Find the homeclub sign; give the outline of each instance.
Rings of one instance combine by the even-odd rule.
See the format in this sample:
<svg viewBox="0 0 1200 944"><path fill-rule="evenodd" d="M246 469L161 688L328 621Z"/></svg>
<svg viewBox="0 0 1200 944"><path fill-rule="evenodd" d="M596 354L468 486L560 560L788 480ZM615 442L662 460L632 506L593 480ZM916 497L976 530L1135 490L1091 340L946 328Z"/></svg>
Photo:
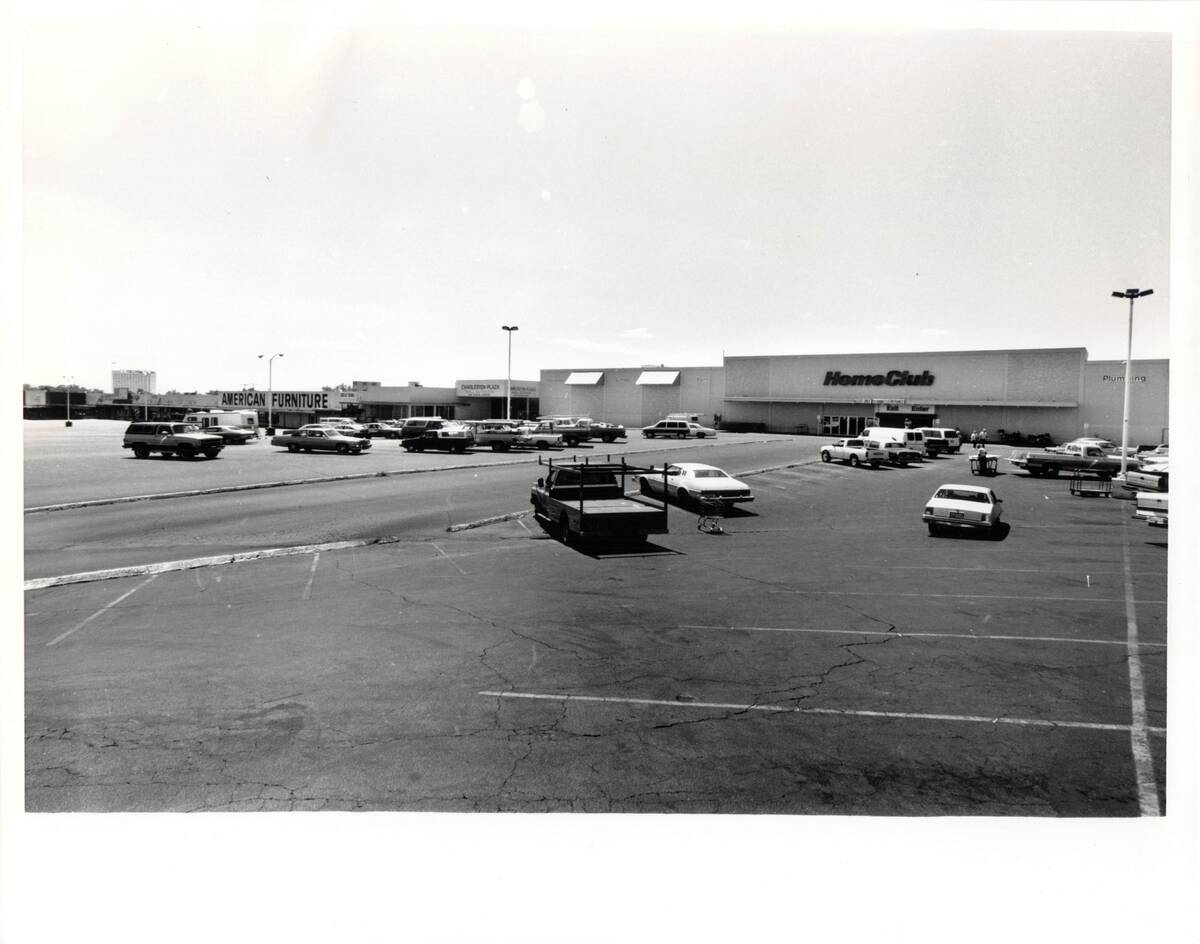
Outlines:
<svg viewBox="0 0 1200 944"><path fill-rule="evenodd" d="M332 396L328 391L275 391L269 392L248 390L244 391L220 391L220 408L243 408L284 411L289 410L301 411L334 410L341 408L340 398Z"/></svg>
<svg viewBox="0 0 1200 944"><path fill-rule="evenodd" d="M936 377L927 370L917 375L905 370L891 370L885 373L875 374L844 374L839 371L826 371L824 386L932 386Z"/></svg>

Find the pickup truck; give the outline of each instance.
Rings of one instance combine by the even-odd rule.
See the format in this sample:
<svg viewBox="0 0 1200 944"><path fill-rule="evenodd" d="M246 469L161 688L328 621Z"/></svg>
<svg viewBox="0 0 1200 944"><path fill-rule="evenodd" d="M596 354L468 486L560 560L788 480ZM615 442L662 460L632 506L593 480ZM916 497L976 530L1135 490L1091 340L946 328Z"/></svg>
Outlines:
<svg viewBox="0 0 1200 944"><path fill-rule="evenodd" d="M563 441L569 448L590 440L593 436L593 422L590 417L538 416L538 423L550 423L555 432L561 435Z"/></svg>
<svg viewBox="0 0 1200 944"><path fill-rule="evenodd" d="M636 480L639 475L662 475L661 471L619 463L558 463L548 460L546 475L538 479L531 491L530 499L536 519L553 535L566 543L582 538L619 543L644 542L650 534L667 534L667 503L626 495L626 479Z"/></svg>
<svg viewBox="0 0 1200 944"><path fill-rule="evenodd" d="M1054 451L1014 452L1008 461L1036 477L1048 476L1053 477L1064 471L1090 473L1109 479L1121 471L1121 456L1108 454L1102 447L1096 445L1069 443ZM1126 469L1137 469L1139 464L1136 458L1126 457Z"/></svg>
<svg viewBox="0 0 1200 944"><path fill-rule="evenodd" d="M888 454L878 444L859 438L841 439L832 444L821 446L820 457L823 462L831 462L834 458L848 463L856 468L861 464L868 464L873 468L878 468L881 463L888 460Z"/></svg>
<svg viewBox="0 0 1200 944"><path fill-rule="evenodd" d="M1145 493L1137 493L1134 517L1145 521L1152 527L1168 528L1168 504L1169 494L1165 492L1147 492Z"/></svg>

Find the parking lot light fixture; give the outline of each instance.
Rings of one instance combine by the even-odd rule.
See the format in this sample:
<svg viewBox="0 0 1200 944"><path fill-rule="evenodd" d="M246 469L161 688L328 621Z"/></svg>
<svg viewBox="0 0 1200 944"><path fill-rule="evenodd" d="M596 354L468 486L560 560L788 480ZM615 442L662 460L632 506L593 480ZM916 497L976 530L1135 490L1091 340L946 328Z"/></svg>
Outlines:
<svg viewBox="0 0 1200 944"><path fill-rule="evenodd" d="M512 334L520 328L517 326L502 325L502 329L506 332L508 340L508 355L506 381L506 401L505 420L511 419L511 366Z"/></svg>
<svg viewBox="0 0 1200 944"><path fill-rule="evenodd" d="M273 388L272 363L275 358L283 356L280 352L269 356L261 354L257 356L259 359L268 358L268 428L273 428L273 416L272 412L273 398Z"/></svg>
<svg viewBox="0 0 1200 944"><path fill-rule="evenodd" d="M1129 432L1131 394L1132 382L1132 347L1133 313L1135 299L1153 294L1153 289L1140 290L1136 288L1130 288L1123 291L1112 291L1112 297L1129 299L1127 351L1124 382L1123 425L1121 447L1120 475L1124 478L1127 468L1127 455Z"/></svg>

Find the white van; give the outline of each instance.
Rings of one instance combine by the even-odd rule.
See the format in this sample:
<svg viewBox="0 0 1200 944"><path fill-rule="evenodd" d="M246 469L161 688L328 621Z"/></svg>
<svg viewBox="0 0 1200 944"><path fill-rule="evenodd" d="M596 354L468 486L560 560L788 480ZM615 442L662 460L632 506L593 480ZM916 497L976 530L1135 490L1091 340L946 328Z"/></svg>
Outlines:
<svg viewBox="0 0 1200 944"><path fill-rule="evenodd" d="M929 452L922 431L915 429L884 427L868 427L861 432L860 436L865 439L874 439L882 443L891 442L897 442L922 457L933 455Z"/></svg>

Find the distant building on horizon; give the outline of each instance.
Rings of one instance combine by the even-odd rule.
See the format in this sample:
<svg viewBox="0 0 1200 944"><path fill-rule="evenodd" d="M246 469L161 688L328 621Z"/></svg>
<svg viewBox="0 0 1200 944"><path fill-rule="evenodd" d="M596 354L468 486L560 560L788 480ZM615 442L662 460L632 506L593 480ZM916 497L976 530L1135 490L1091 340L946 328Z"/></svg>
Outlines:
<svg viewBox="0 0 1200 944"><path fill-rule="evenodd" d="M157 394L157 376L155 371L129 370L112 370L112 390L114 394L123 389L134 393L141 391L152 394Z"/></svg>

